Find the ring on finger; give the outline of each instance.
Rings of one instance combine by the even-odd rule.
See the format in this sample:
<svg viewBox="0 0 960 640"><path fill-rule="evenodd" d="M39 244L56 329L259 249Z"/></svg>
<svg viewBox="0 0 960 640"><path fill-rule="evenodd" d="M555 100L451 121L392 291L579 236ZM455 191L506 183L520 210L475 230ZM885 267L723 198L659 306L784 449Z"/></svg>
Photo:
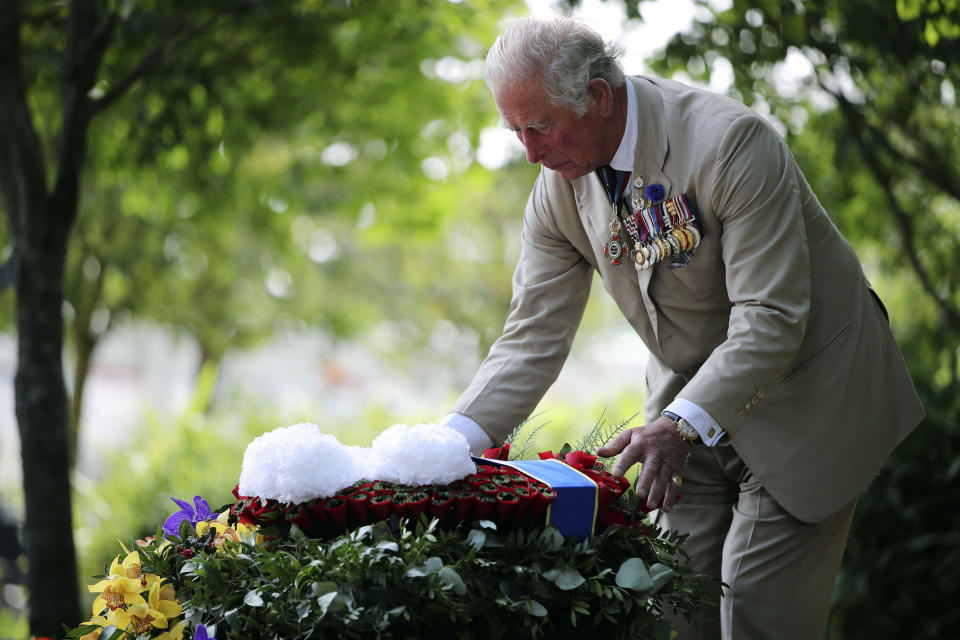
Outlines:
<svg viewBox="0 0 960 640"><path fill-rule="evenodd" d="M682 487L682 478L679 474L675 474L671 477L671 481L678 487Z"/></svg>

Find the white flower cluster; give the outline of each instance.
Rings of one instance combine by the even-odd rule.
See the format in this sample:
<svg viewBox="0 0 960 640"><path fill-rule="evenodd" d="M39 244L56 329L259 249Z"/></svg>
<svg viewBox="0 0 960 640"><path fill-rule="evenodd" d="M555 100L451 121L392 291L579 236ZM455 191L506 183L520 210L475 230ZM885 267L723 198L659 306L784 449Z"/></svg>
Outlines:
<svg viewBox="0 0 960 640"><path fill-rule="evenodd" d="M254 439L245 450L239 482L240 495L272 499L285 503L301 503L316 498L327 497L363 478L410 485L445 484L464 477L476 471L467 442L463 435L449 427L431 424L421 424L410 427L404 424L391 426L378 435L371 448L342 445L333 435L324 433L316 424L302 423L278 428Z"/></svg>

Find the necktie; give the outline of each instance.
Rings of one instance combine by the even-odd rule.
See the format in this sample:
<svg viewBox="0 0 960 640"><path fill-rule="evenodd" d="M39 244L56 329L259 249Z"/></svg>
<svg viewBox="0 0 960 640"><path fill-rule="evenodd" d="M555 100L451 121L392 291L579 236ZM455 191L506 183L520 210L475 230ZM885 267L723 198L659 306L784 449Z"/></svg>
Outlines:
<svg viewBox="0 0 960 640"><path fill-rule="evenodd" d="M619 214L622 208L625 203L624 194L629 178L629 172L619 171L607 165L605 165L597 168L596 172L607 193L609 200Z"/></svg>

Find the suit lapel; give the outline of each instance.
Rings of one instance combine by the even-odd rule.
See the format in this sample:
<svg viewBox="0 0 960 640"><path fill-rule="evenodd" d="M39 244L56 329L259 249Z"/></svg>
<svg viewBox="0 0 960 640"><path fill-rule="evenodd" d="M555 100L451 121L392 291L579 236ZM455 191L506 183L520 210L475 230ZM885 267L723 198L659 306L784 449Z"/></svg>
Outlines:
<svg viewBox="0 0 960 640"><path fill-rule="evenodd" d="M670 196L672 183L663 170L669 148L666 123L662 98L653 85L641 77L629 77L628 81L632 82L636 93L638 116L638 137L635 152L633 177L642 177L645 185L659 184L663 186L668 197ZM658 330L656 307L648 291L650 281L655 269L638 270L638 282L643 300L655 335Z"/></svg>

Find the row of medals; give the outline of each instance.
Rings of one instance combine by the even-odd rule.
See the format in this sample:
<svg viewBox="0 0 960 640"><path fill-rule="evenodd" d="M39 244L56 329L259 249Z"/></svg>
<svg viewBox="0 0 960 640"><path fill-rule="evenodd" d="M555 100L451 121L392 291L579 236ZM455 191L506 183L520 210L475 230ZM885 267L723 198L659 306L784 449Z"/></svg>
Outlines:
<svg viewBox="0 0 960 640"><path fill-rule="evenodd" d="M664 207L664 215L661 221L663 231L653 237L644 244L639 243L639 235L632 238L634 246L632 253L635 269L649 269L668 257L693 249L699 245L701 238L698 230L691 220L684 220L680 225L674 225L672 220L679 217L674 200L667 200ZM611 238L605 245L605 253L614 265L620 264L620 258L630 251L627 241L621 238L622 224L618 215L617 204L613 204L611 221L609 227ZM636 218L640 219L639 213L654 204L642 194L644 183L641 177L635 177L630 201Z"/></svg>

